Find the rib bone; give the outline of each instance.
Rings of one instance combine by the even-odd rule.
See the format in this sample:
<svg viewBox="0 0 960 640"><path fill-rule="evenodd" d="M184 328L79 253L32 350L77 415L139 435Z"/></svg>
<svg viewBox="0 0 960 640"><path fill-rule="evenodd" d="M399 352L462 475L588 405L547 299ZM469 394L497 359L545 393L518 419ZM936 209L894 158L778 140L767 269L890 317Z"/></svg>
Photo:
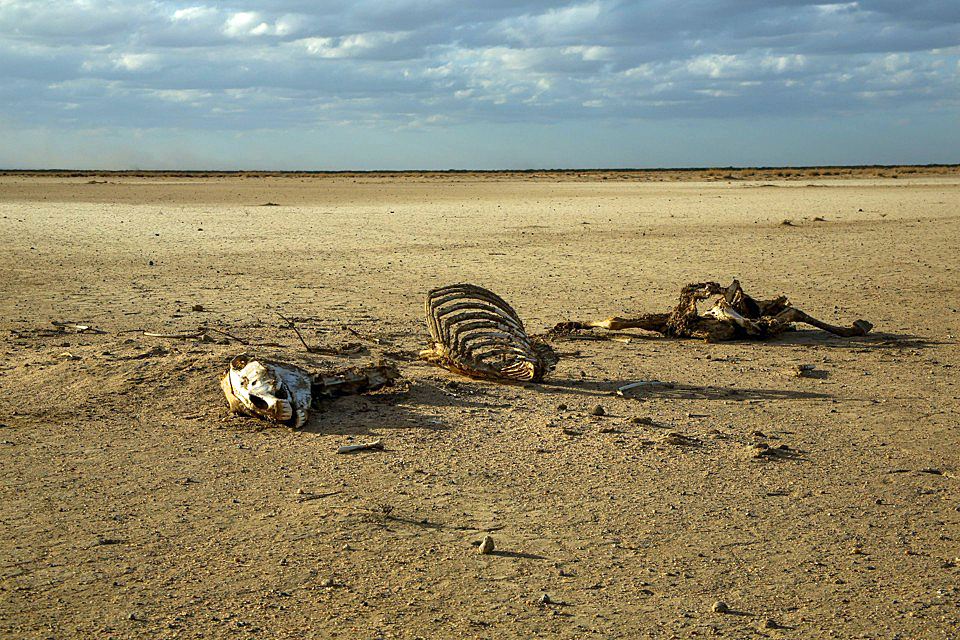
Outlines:
<svg viewBox="0 0 960 640"><path fill-rule="evenodd" d="M428 293L425 304L426 321L434 342L433 348L420 351L420 358L455 372L472 377L496 380L538 381L555 366L558 359L548 344L533 341L525 332L522 321L511 306L496 294L479 286L468 284L456 284L433 289Z"/></svg>

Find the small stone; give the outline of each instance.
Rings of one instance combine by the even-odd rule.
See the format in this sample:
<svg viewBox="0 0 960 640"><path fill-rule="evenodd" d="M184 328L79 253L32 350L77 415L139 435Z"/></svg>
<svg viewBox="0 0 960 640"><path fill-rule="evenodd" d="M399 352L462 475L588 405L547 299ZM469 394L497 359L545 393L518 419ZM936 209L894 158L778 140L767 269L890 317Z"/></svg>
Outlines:
<svg viewBox="0 0 960 640"><path fill-rule="evenodd" d="M797 364L790 371L790 375L797 377L813 377L815 374L815 365L811 364Z"/></svg>
<svg viewBox="0 0 960 640"><path fill-rule="evenodd" d="M554 604L554 602L547 593L542 593L540 597L537 602L542 605L547 605Z"/></svg>
<svg viewBox="0 0 960 640"><path fill-rule="evenodd" d="M487 535L483 539L480 544L478 549L478 553L482 555L486 555L490 554L494 551L495 547L494 541L491 536Z"/></svg>
<svg viewBox="0 0 960 640"><path fill-rule="evenodd" d="M321 581L320 585L321 587L330 588L337 586L335 582L332 578L328 578Z"/></svg>
<svg viewBox="0 0 960 640"><path fill-rule="evenodd" d="M602 416L606 415L606 412L602 405L597 405L591 410L591 415L598 416Z"/></svg>
<svg viewBox="0 0 960 640"><path fill-rule="evenodd" d="M565 404L562 403L557 406L557 410L560 411L564 411L568 408L566 404Z"/></svg>
<svg viewBox="0 0 960 640"><path fill-rule="evenodd" d="M762 627L768 629L780 629L781 625L775 620L771 618L768 618L763 622Z"/></svg>
<svg viewBox="0 0 960 640"><path fill-rule="evenodd" d="M199 304L194 304L191 308L192 311L197 312L202 312L205 310L203 305Z"/></svg>
<svg viewBox="0 0 960 640"><path fill-rule="evenodd" d="M715 601L712 606L712 611L716 613L727 613L730 611L729 607L726 602L720 601Z"/></svg>

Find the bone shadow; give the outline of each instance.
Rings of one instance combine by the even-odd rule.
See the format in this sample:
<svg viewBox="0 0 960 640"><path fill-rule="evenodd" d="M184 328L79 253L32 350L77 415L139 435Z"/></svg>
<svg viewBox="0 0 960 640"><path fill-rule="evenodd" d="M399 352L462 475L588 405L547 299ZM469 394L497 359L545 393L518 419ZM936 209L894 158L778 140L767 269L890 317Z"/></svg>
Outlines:
<svg viewBox="0 0 960 640"><path fill-rule="evenodd" d="M762 340L753 340L744 338L722 341L714 344L766 345L820 346L838 349L861 349L865 348L892 349L930 348L953 343L935 340L919 335L874 331L863 336L842 337L814 328L794 328ZM607 332L607 333L584 334L580 337L558 337L553 339L554 342L570 347L570 352L566 354L564 359L577 359L589 357L589 354L578 353L573 344L595 344L599 342L614 342L613 338L618 337L654 342L662 341L703 342L697 340L668 337L652 333Z"/></svg>
<svg viewBox="0 0 960 640"><path fill-rule="evenodd" d="M911 334L901 334L885 332L871 332L864 336L842 337L833 335L827 332L814 329L796 329L791 331L787 331L762 342L773 345L810 346L819 346L835 349L919 349L932 348L950 343ZM758 342L754 341L741 340L735 341L739 343Z"/></svg>
<svg viewBox="0 0 960 640"><path fill-rule="evenodd" d="M486 555L508 558L530 559L543 560L548 559L544 556L522 552L495 550Z"/></svg>
<svg viewBox="0 0 960 640"><path fill-rule="evenodd" d="M790 390L778 390L686 385L681 383L656 382L625 391L623 397L630 399L656 398L718 400L800 400L831 399L832 395L814 392ZM606 396L615 395L618 388L635 381L627 380L603 382L588 380L566 379L550 379L539 386L558 392L572 392L593 396Z"/></svg>
<svg viewBox="0 0 960 640"><path fill-rule="evenodd" d="M447 430L450 426L440 423L429 422L430 417L416 412L414 408L373 400L378 396L356 396L369 402L361 408L355 408L340 406L334 401L321 401L318 406L311 411L308 422L298 431L315 435L331 435L376 436L387 430L412 429L435 431ZM404 402L411 403L411 398L404 396Z"/></svg>
<svg viewBox="0 0 960 640"><path fill-rule="evenodd" d="M309 420L300 430L305 433L328 435L374 436L385 430L412 429L439 431L450 429L450 425L437 421L438 417L420 412L420 408L455 408L460 410L472 408L491 409L509 408L510 404L488 401L484 390L459 381L452 381L451 390L444 390L442 385L412 381L408 390L402 391L387 389L367 394L360 394L320 400L311 412Z"/></svg>
<svg viewBox="0 0 960 640"><path fill-rule="evenodd" d="M603 396L608 396L614 393L620 387L637 381L635 380L616 380L602 381L586 378L559 378L551 376L537 385L535 388L542 391L553 393L565 393L574 392L582 395Z"/></svg>

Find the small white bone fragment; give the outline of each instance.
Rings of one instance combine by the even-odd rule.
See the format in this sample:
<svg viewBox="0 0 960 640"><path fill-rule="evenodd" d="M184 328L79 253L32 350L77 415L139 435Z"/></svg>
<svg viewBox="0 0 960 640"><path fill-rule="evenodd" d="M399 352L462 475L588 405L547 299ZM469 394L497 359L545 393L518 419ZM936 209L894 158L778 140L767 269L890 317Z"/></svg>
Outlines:
<svg viewBox="0 0 960 640"><path fill-rule="evenodd" d="M90 325L55 321L51 321L51 324L62 330L67 328L74 329L79 333L88 333L103 334L107 332L95 328Z"/></svg>
<svg viewBox="0 0 960 640"><path fill-rule="evenodd" d="M337 449L336 453L341 454L349 453L366 450L381 450L385 447L380 439L373 442L342 446Z"/></svg>
<svg viewBox="0 0 960 640"><path fill-rule="evenodd" d="M640 381L632 383L627 384L620 387L616 390L616 394L620 396L624 396L624 392L638 387L645 386L651 386L660 383L656 380L651 380L649 381Z"/></svg>

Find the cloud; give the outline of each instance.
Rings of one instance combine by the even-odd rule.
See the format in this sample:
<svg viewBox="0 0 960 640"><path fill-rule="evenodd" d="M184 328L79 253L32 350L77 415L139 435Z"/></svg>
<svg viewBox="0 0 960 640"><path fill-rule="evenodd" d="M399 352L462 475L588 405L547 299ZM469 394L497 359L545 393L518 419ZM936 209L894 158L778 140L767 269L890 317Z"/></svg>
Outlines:
<svg viewBox="0 0 960 640"><path fill-rule="evenodd" d="M299 40L294 43L300 45L308 55L323 58L335 59L344 58L405 58L394 46L408 39L409 34L401 32L369 32L348 35L336 38L326 37L310 37Z"/></svg>
<svg viewBox="0 0 960 640"><path fill-rule="evenodd" d="M537 0L353 0L208 3L110 0L0 0L0 120L15 127L142 126L168 122L182 129L243 131L251 127L325 126L345 122L367 127L437 130L463 123L477 126L532 123L667 122L682 118L806 117L921 110L930 118L956 118L960 93L960 5L953 0L865 0L831 3L785 0L691 0L679 8L673 0L601 0L562 2Z"/></svg>
<svg viewBox="0 0 960 640"><path fill-rule="evenodd" d="M186 22L207 21L217 15L217 11L211 7L199 6L195 6L174 10L171 19L176 22Z"/></svg>
<svg viewBox="0 0 960 640"><path fill-rule="evenodd" d="M289 15L282 15L272 20L265 20L260 12L254 11L243 11L231 14L226 20L223 27L223 33L232 38L240 38L260 36L277 36L281 37L290 35L296 32L302 22L297 16Z"/></svg>
<svg viewBox="0 0 960 640"><path fill-rule="evenodd" d="M142 71L148 69L154 68L160 63L160 55L153 53L123 53L118 55L114 59L114 64L116 68L130 71Z"/></svg>

